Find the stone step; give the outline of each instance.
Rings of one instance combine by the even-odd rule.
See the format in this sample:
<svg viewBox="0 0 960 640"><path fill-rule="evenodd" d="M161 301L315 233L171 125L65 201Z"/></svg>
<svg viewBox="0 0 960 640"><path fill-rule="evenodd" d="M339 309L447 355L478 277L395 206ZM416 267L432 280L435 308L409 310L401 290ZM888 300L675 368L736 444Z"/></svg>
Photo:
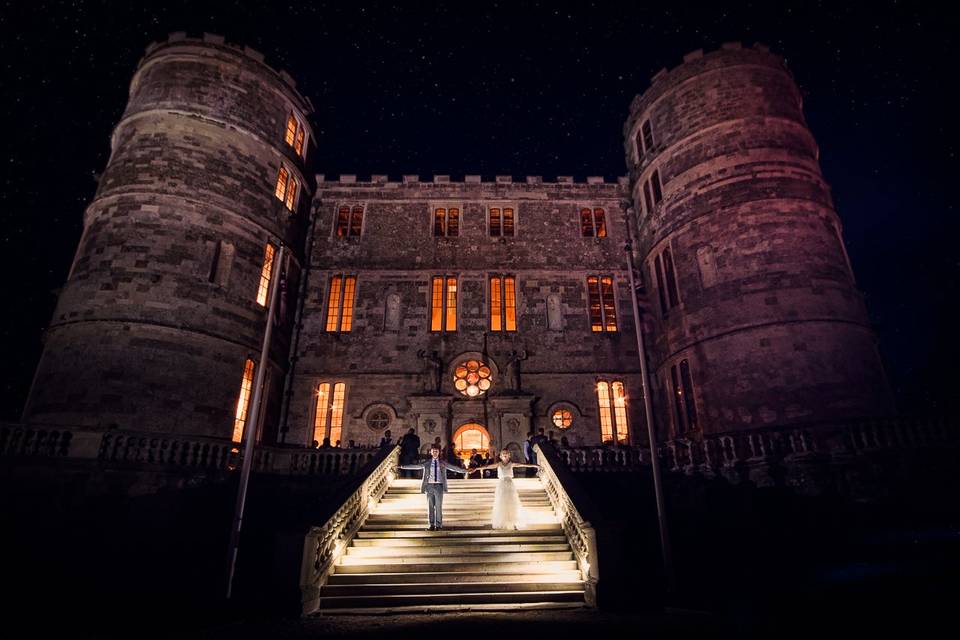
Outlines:
<svg viewBox="0 0 960 640"><path fill-rule="evenodd" d="M383 573L337 573L330 575L328 585L365 584L407 584L412 583L455 584L469 582L501 582L522 583L581 582L583 577L578 569L558 570L551 572L523 573L476 571L439 572L435 571Z"/></svg>
<svg viewBox="0 0 960 640"><path fill-rule="evenodd" d="M469 593L450 593L411 595L332 596L320 596L320 609L324 611L337 608L357 608L374 606L384 608L390 608L400 606L427 606L444 605L503 604L545 602L582 602L584 597L582 590L571 590L567 591L508 591L496 593L479 592Z"/></svg>
<svg viewBox="0 0 960 640"><path fill-rule="evenodd" d="M398 555L394 553L387 557L379 556L372 557L343 555L337 563L336 567L360 565L416 565L447 564L452 565L481 563L485 564L498 563L533 563L541 561L564 561L573 559L573 551L569 549L558 551L516 552L492 552L462 553L458 555Z"/></svg>
<svg viewBox="0 0 960 640"><path fill-rule="evenodd" d="M583 581L554 581L532 582L503 581L489 582L430 583L428 582L395 584L391 583L341 584L327 584L321 590L320 597L349 596L406 595L437 595L449 593L493 593L546 591L550 592L565 591L584 591Z"/></svg>
<svg viewBox="0 0 960 640"><path fill-rule="evenodd" d="M320 612L324 615L366 615L371 616L394 615L404 615L465 612L502 612L535 611L585 608L586 604L582 601L558 602L534 602L500 603L472 604L446 604L426 603L418 605L385 607L381 606L349 607L333 608Z"/></svg>
<svg viewBox="0 0 960 640"><path fill-rule="evenodd" d="M444 530L440 532L430 532L425 530L426 520L426 514L422 514L422 519L418 521L411 521L400 524L390 523L365 524L360 533L367 531L371 532L378 531L419 531L425 534L434 533L469 532L481 532L485 531L502 534L503 530L492 530L489 519L472 522L444 523ZM520 530L539 531L562 530L560 523L550 522L552 523L530 523Z"/></svg>
<svg viewBox="0 0 960 640"><path fill-rule="evenodd" d="M460 539L464 537L480 537L487 538L508 535L512 537L524 537L550 535L563 535L561 524L545 524L536 528L527 528L507 532L500 530L494 530L487 526L483 528L467 528L457 529L445 528L439 531L426 531L422 522L419 526L406 529L384 529L363 527L357 534L357 539L379 539L390 538L411 540L426 538L441 538Z"/></svg>
<svg viewBox="0 0 960 640"><path fill-rule="evenodd" d="M410 563L357 562L351 563L337 563L334 568L335 574L388 573L408 572L415 573L461 573L479 572L494 573L550 573L562 571L572 571L578 568L575 560L543 560L539 561L525 560L484 560L480 558L470 561L452 562L447 558L438 558L436 562Z"/></svg>
<svg viewBox="0 0 960 640"><path fill-rule="evenodd" d="M426 538L401 538L397 537L383 538L355 538L352 543L353 546L362 547L384 547L399 548L402 553L403 549L411 547L436 546L455 546L477 544L567 544L567 539L561 535L546 535L522 536L509 534L505 535L477 536L473 537L464 536L445 538L440 537Z"/></svg>
<svg viewBox="0 0 960 640"><path fill-rule="evenodd" d="M568 542L561 543L535 543L529 544L517 543L495 544L467 544L463 545L433 544L399 549L394 546L350 546L346 551L346 557L375 557L388 558L395 557L401 554L414 554L418 556L432 555L436 556L465 555L483 553L513 553L536 552L552 552L571 551Z"/></svg>

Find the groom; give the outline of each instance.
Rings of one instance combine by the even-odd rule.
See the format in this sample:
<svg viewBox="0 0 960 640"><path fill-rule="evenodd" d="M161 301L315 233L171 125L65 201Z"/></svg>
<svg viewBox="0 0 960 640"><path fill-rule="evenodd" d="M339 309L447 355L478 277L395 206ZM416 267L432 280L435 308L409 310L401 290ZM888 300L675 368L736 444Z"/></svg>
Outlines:
<svg viewBox="0 0 960 640"><path fill-rule="evenodd" d="M404 465L400 465L398 469L409 470L423 470L421 492L426 494L428 506L429 531L442 530L442 510L443 494L448 491L446 472L449 469L467 475L467 470L440 459L440 446L435 443L430 448L431 458L422 463Z"/></svg>

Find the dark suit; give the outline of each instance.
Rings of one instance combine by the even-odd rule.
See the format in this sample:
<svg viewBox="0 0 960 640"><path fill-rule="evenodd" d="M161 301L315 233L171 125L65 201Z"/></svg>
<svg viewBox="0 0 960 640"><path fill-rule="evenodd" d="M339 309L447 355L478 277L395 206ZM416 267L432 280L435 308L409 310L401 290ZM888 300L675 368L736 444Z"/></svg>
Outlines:
<svg viewBox="0 0 960 640"><path fill-rule="evenodd" d="M438 458L435 461L432 457L421 463L400 465L398 469L409 470L419 470L423 472L421 492L427 495L429 525L432 527L442 527L442 510L443 494L448 492L447 469L467 475L467 470Z"/></svg>

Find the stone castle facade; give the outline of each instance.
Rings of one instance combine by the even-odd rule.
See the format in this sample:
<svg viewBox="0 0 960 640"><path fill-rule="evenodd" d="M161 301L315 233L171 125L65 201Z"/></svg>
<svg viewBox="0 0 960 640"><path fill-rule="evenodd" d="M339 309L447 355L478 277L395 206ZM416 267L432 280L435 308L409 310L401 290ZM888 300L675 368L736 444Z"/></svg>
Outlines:
<svg viewBox="0 0 960 640"><path fill-rule="evenodd" d="M632 105L623 132L628 175L618 181L465 176L464 180L342 176L333 181L310 173L315 157L323 161L309 119L313 107L288 74L267 67L261 54L210 35L195 39L175 34L148 49L131 82L129 103L111 138L112 153L84 219L84 233L50 325L23 419L29 425L237 440L247 425L254 371L267 367L258 437L262 444L308 447L324 441L374 445L389 428L395 437L414 427L425 445L437 438L460 447L520 447L530 429L544 428L576 448L611 443L645 445L646 430L637 318L644 338L654 427L662 443L883 416L892 406L875 339L843 245L840 222L818 164L818 147L804 120L800 93L783 60L760 46L691 53L677 69L661 71ZM269 361L258 362L271 287L281 286Z"/></svg>

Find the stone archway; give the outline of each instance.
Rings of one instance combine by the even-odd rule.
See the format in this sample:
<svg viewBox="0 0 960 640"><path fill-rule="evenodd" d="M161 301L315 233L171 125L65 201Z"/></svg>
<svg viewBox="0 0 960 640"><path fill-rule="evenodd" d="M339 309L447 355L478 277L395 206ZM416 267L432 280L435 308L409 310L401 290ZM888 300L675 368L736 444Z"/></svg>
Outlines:
<svg viewBox="0 0 960 640"><path fill-rule="evenodd" d="M481 424L472 422L461 425L455 432L452 438L456 455L461 461L468 461L473 449L476 449L478 453L485 456L490 452L491 446L491 440L489 431Z"/></svg>

